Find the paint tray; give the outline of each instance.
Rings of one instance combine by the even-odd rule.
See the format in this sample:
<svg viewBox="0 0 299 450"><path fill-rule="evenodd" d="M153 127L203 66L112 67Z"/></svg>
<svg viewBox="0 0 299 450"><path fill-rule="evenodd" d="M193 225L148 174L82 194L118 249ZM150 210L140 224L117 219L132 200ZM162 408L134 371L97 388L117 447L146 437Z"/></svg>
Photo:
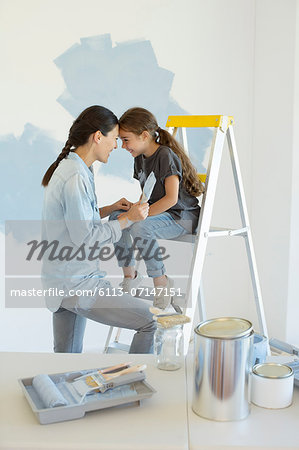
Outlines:
<svg viewBox="0 0 299 450"><path fill-rule="evenodd" d="M41 424L47 424L69 420L78 419L84 416L86 412L103 409L126 404L135 403L139 406L140 400L151 397L156 391L145 381L145 376L144 372L138 372L121 376L121 381L115 380L115 382L110 384L104 392L98 392L85 396L83 403L82 400L72 387L72 383L78 378L102 369L97 368L86 370L53 374L48 376L67 402L66 406L46 407L32 384L33 378L23 378L18 380L25 396L33 412Z"/></svg>

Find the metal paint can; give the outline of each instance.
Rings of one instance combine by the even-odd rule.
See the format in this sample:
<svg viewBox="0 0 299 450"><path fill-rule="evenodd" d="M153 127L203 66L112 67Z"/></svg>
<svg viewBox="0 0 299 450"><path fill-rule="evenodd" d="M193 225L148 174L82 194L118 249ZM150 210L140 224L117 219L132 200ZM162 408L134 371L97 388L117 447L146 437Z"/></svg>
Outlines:
<svg viewBox="0 0 299 450"><path fill-rule="evenodd" d="M275 409L285 408L291 405L293 397L294 375L293 369L286 365L273 363L265 363L263 364L258 364L254 366L251 376L251 400L255 405L266 408Z"/></svg>
<svg viewBox="0 0 299 450"><path fill-rule="evenodd" d="M246 418L250 412L249 395L249 375L252 365L252 354L253 332L252 324L248 320L234 317L226 317L209 320L201 323L195 328L195 342L194 379L192 408L195 413L207 419L222 421L240 420Z"/></svg>

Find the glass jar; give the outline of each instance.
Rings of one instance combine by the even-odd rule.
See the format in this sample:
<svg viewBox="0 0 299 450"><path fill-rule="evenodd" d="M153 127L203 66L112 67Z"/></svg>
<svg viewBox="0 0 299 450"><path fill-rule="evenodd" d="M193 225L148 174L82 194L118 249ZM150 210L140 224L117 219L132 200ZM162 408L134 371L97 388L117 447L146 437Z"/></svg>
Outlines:
<svg viewBox="0 0 299 450"><path fill-rule="evenodd" d="M157 329L155 333L154 340L154 351L156 359L156 364L159 369L166 370L176 370L182 367L184 358L183 331L183 325L177 325L170 328L166 328L162 327L158 322L157 325Z"/></svg>

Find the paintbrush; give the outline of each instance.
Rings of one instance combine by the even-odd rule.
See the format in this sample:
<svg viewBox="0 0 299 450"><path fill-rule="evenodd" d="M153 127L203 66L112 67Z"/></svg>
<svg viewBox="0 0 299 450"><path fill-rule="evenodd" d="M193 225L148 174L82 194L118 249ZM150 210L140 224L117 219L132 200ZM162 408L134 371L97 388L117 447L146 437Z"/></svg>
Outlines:
<svg viewBox="0 0 299 450"><path fill-rule="evenodd" d="M164 328L170 328L177 325L182 325L186 323L190 322L190 318L188 316L180 314L174 314L172 315L168 315L158 316L157 319L157 323L158 323Z"/></svg>
<svg viewBox="0 0 299 450"><path fill-rule="evenodd" d="M75 392L81 396L80 402L82 402L86 395L93 393L99 392L103 393L108 389L115 387L115 385L127 384L138 379L138 372L144 379L144 374L142 375L142 371L146 369L146 365L140 365L130 366L125 368L121 368L121 370L116 371L121 365L110 368L103 369L106 373L100 370L86 374L77 378L70 383L71 390L75 389ZM132 381L127 375L134 374L135 372L136 376ZM105 371L113 369L113 373L108 373Z"/></svg>

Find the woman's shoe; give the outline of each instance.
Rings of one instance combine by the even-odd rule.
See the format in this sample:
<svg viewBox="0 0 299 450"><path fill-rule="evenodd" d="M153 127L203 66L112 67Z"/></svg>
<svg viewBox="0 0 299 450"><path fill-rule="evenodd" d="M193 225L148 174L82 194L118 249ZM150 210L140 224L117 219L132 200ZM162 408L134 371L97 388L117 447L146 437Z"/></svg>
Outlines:
<svg viewBox="0 0 299 450"><path fill-rule="evenodd" d="M164 310L170 307L172 298L173 295L171 291L174 285L174 283L173 279L172 279L167 276L167 285L165 286L156 286L155 288L155 292L159 295L155 295L153 306L162 310Z"/></svg>
<svg viewBox="0 0 299 450"><path fill-rule="evenodd" d="M118 285L122 288L123 292L123 293L127 293L133 296L136 296L136 291L141 284L144 278L137 270L136 273L136 274L134 279L130 278L124 278L122 282Z"/></svg>

